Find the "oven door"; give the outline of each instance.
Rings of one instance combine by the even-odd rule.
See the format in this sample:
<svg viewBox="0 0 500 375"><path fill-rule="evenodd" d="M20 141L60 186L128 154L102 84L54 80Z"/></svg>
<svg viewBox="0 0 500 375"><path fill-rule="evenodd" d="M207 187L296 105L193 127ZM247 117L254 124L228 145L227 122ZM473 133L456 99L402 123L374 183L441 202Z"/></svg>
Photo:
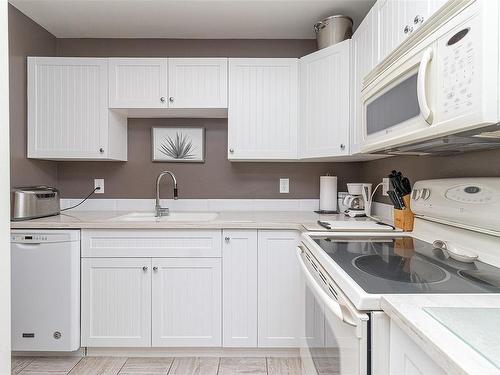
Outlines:
<svg viewBox="0 0 500 375"><path fill-rule="evenodd" d="M303 373L307 375L350 375L367 374L369 366L368 361L368 315L357 311L322 268L312 254L301 245L297 251L297 259L302 273L302 292L304 304L302 319L302 330L301 334L302 342L300 349L303 369Z"/></svg>

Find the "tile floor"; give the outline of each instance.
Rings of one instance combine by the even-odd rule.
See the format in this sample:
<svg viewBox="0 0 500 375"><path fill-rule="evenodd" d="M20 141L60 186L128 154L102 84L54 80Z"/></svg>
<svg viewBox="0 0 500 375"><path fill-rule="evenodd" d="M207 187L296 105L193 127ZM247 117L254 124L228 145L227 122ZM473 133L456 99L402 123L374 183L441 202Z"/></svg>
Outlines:
<svg viewBox="0 0 500 375"><path fill-rule="evenodd" d="M301 375L301 363L299 358L247 358L225 357L221 358L209 357L146 358L100 357L12 357L12 374L27 375L157 375L233 375L240 374L263 375Z"/></svg>

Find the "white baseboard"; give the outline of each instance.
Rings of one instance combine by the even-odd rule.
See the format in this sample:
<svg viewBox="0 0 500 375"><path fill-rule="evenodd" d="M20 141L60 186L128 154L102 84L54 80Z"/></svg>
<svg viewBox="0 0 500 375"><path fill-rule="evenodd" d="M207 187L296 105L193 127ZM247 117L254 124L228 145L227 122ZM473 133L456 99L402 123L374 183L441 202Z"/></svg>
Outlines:
<svg viewBox="0 0 500 375"><path fill-rule="evenodd" d="M299 357L299 348L87 348L87 356L131 357Z"/></svg>

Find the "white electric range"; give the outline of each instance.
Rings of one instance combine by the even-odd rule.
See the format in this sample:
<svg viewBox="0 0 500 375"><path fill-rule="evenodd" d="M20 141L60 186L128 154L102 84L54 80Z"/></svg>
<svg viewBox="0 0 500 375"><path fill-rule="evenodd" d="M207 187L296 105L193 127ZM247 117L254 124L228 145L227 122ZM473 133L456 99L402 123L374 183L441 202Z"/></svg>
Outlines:
<svg viewBox="0 0 500 375"><path fill-rule="evenodd" d="M304 305L302 359L306 374L373 374L384 373L387 361L388 321L380 306L381 297L388 294L451 293L471 294L500 293L500 178L476 178L472 179L452 179L420 181L415 184L412 194L411 207L416 216L414 231L410 233L380 231L374 232L311 232L302 234L302 243L297 252L297 258L304 279L303 296Z"/></svg>

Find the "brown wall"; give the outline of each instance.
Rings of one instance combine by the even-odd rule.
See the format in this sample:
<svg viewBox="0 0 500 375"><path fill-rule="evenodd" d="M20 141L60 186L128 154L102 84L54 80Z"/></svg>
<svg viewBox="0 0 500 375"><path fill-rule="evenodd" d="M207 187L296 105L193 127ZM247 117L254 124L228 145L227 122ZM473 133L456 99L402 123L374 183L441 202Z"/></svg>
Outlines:
<svg viewBox="0 0 500 375"><path fill-rule="evenodd" d="M42 183L59 186L64 197L82 197L93 188L93 178L105 178L105 193L97 197L148 198L153 196L155 178L159 171L166 169L174 171L179 178L181 198L317 198L319 194L319 176L329 171L339 176L340 189L349 181L367 181L376 184L393 169L401 170L413 182L420 179L475 176L500 176L500 151L470 153L451 157L396 157L361 163L231 163L226 159L227 139L227 120L201 119L129 119L129 161L124 163L114 162L46 162L26 159L26 55L92 56L189 56L196 57L217 56L240 57L300 57L315 50L315 42L311 40L192 40L170 39L57 39L13 7L9 6L11 126L11 172L13 185L37 184ZM204 126L206 130L206 162L202 164L152 163L150 155L150 127L167 125L183 125ZM290 194L278 194L278 181L280 177L290 177ZM388 201L378 195L377 201Z"/></svg>
<svg viewBox="0 0 500 375"><path fill-rule="evenodd" d="M319 176L329 171L339 176L341 185L350 180L357 178L357 170L352 163L232 163L227 160L227 120L223 119L129 119L128 161L123 163L111 162L71 162L59 163L59 185L65 197L82 197L93 188L93 178L105 178L105 197L124 198L150 198L154 196L154 187L155 179L159 172L166 169L173 171L178 179L180 198L317 198L319 194ZM206 128L206 163L151 163L151 126L169 126L198 126ZM279 177L290 177L290 194L278 194ZM166 198L172 194L171 190L164 188Z"/></svg>
<svg viewBox="0 0 500 375"><path fill-rule="evenodd" d="M473 152L450 156L444 156L440 157L434 156L399 156L362 163L360 176L363 181L374 183L373 188L377 184L394 169L398 170L408 177L413 184L416 180L446 178L473 177L500 177L500 150ZM377 201L389 203L388 199L382 197L379 192L376 197Z"/></svg>
<svg viewBox="0 0 500 375"><path fill-rule="evenodd" d="M11 182L12 186L39 184L57 185L57 164L53 162L26 159L26 137L27 107L26 92L27 88L26 65L26 56L53 56L56 52L56 38L11 5L8 6L9 25L9 59L10 81L9 85L10 105L10 144L11 166Z"/></svg>

